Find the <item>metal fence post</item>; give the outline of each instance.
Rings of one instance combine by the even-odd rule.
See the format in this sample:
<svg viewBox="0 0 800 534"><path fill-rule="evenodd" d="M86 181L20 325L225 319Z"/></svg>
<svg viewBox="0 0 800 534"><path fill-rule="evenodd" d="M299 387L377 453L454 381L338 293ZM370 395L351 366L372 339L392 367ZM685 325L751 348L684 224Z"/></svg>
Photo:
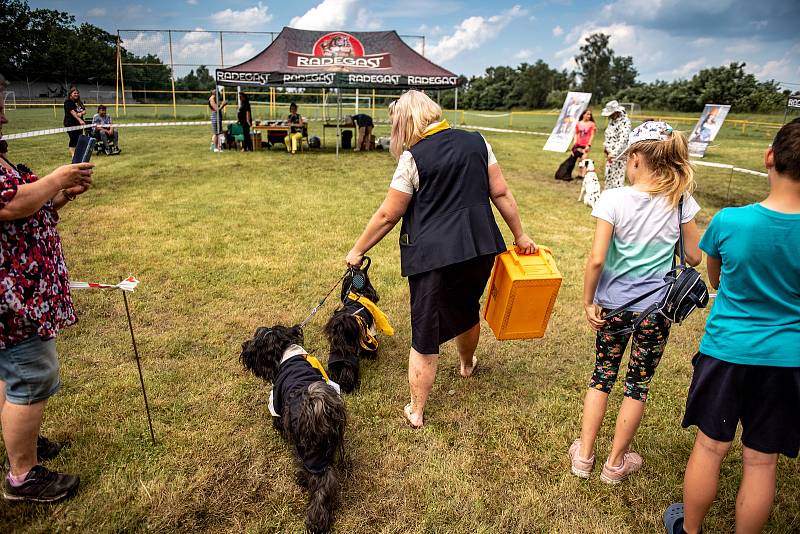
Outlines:
<svg viewBox="0 0 800 534"><path fill-rule="evenodd" d="M173 113L173 118L177 119L176 99L175 86L175 73L173 57L172 30L168 30L169 51L170 67L170 77L172 93Z"/></svg>

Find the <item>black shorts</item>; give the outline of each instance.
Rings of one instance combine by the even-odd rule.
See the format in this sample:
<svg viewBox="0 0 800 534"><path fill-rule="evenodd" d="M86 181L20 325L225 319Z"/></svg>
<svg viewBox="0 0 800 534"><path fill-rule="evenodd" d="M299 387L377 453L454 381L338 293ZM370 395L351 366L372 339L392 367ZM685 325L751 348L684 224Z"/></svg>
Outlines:
<svg viewBox="0 0 800 534"><path fill-rule="evenodd" d="M438 354L440 345L465 332L480 322L480 300L489 279L496 254L490 254L409 277L411 305L412 347L422 354Z"/></svg>
<svg viewBox="0 0 800 534"><path fill-rule="evenodd" d="M689 392L682 426L686 428L694 424L710 438L723 442L733 442L739 420L743 426L742 443L748 448L767 454L779 453L792 458L797 457L800 450L800 367L772 367L730 363L698 352L693 359L694 372Z"/></svg>
<svg viewBox="0 0 800 534"><path fill-rule="evenodd" d="M68 148L75 148L77 145L78 139L81 134L83 134L83 130L72 130L66 132L69 137L69 141Z"/></svg>

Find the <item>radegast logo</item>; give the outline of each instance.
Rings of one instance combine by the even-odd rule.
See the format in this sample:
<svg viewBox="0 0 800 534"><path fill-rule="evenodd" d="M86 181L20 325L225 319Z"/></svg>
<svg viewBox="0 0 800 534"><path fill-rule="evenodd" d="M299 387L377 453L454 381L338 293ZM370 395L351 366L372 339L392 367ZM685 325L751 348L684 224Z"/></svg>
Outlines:
<svg viewBox="0 0 800 534"><path fill-rule="evenodd" d="M343 32L332 32L321 37L314 45L311 54L306 54L288 51L288 66L299 68L319 68L324 67L366 69L385 69L391 67L391 54L386 53L380 54L365 55L364 46L357 38L350 34Z"/></svg>
<svg viewBox="0 0 800 534"><path fill-rule="evenodd" d="M241 82L246 83L255 83L264 85L268 83L268 73L224 71L217 70L216 74L217 81Z"/></svg>

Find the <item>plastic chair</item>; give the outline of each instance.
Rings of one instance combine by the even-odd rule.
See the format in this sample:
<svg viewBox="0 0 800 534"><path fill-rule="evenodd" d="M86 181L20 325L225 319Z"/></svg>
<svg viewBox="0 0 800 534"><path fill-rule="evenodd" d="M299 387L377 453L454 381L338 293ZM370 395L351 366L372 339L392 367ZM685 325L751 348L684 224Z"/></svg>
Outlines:
<svg viewBox="0 0 800 534"><path fill-rule="evenodd" d="M228 133L231 139L237 144L237 149L242 145L240 145L244 140L244 133L241 124L235 123L230 124L228 129Z"/></svg>

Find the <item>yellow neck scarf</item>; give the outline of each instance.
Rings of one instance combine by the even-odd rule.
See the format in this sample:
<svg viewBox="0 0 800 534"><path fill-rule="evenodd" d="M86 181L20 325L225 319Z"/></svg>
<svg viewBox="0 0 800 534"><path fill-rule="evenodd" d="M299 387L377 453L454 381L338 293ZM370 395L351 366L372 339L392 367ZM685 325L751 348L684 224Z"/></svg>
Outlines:
<svg viewBox="0 0 800 534"><path fill-rule="evenodd" d="M315 357L308 354L302 355L310 365L314 368L320 371L326 382L330 380L323 366L319 360Z"/></svg>
<svg viewBox="0 0 800 534"><path fill-rule="evenodd" d="M375 303L363 296L350 292L348 298L361 304L368 310L373 317L376 327L379 331L388 336L392 336L394 333L394 329L390 324L386 315L378 307Z"/></svg>
<svg viewBox="0 0 800 534"><path fill-rule="evenodd" d="M424 132L420 137L420 141L423 139L450 128L450 126L447 120L443 119L438 125Z"/></svg>

